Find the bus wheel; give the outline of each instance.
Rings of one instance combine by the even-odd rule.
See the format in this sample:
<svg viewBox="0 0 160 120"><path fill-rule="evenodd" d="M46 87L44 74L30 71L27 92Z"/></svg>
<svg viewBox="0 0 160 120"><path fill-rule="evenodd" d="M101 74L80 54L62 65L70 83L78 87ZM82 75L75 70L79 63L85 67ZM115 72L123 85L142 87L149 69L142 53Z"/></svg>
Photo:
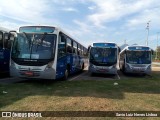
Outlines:
<svg viewBox="0 0 160 120"><path fill-rule="evenodd" d="M64 74L64 78L62 79L67 80L70 73L70 66L68 64Z"/></svg>
<svg viewBox="0 0 160 120"><path fill-rule="evenodd" d="M83 72L84 68L84 62L81 69Z"/></svg>
<svg viewBox="0 0 160 120"><path fill-rule="evenodd" d="M126 72L125 67L123 64L122 71L125 75Z"/></svg>
<svg viewBox="0 0 160 120"><path fill-rule="evenodd" d="M69 75L69 70L67 68L65 71L63 80L67 80Z"/></svg>

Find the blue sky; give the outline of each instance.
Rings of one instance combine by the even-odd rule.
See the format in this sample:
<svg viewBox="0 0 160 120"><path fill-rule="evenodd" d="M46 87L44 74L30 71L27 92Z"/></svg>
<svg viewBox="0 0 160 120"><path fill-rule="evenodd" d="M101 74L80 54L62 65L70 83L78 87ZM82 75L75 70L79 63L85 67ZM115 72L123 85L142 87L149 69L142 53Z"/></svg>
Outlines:
<svg viewBox="0 0 160 120"><path fill-rule="evenodd" d="M26 25L48 25L59 26L72 36L78 41L87 47L89 45L94 42L115 42L119 45L123 45L125 39L129 45L136 43L141 45L145 45L145 42L147 38L147 29L146 31L147 22L150 21L149 38L149 46L154 49L156 48L157 44L157 32L160 32L160 3L159 0L0 0L0 26L5 27L9 29L15 29L17 30L19 26ZM160 44L160 33L159 34L159 46Z"/></svg>

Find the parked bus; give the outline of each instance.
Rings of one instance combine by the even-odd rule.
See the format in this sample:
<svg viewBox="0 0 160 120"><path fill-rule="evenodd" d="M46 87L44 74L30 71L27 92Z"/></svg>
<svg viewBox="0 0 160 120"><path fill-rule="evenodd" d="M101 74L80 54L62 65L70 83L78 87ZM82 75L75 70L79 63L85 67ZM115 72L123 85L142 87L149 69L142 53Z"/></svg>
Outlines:
<svg viewBox="0 0 160 120"><path fill-rule="evenodd" d="M128 46L123 49L120 53L120 57L119 64L120 70L124 72L125 73L136 73L147 74L151 73L151 68L152 58L152 54L153 50L150 47L137 45L131 45L133 46Z"/></svg>
<svg viewBox="0 0 160 120"><path fill-rule="evenodd" d="M5 28L1 27L0 28L0 74L5 74L3 73L8 74L9 72L9 66L10 52L10 45L9 47L7 40L8 42L8 36L9 30Z"/></svg>
<svg viewBox="0 0 160 120"><path fill-rule="evenodd" d="M113 74L117 74L117 65L118 59L120 48L114 43L93 43L93 44L89 49L89 71L91 74L94 73Z"/></svg>
<svg viewBox="0 0 160 120"><path fill-rule="evenodd" d="M69 75L78 71L82 71L86 65L85 60L85 56L87 52L87 48L74 39L59 28L50 26L23 26L19 28L19 32L15 34L17 36L13 44L11 53L11 57L10 74L12 76L26 78L30 78L49 79L53 79L62 78L67 79Z"/></svg>

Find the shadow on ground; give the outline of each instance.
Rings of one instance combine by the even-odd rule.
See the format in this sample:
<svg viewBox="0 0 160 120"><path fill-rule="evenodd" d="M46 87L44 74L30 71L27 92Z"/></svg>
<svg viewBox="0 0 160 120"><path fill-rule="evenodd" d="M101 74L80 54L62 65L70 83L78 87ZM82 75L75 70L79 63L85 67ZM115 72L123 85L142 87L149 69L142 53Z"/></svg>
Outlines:
<svg viewBox="0 0 160 120"><path fill-rule="evenodd" d="M55 96L76 97L93 97L98 98L119 99L125 99L124 93L128 92L133 93L157 94L160 94L160 79L159 71L155 71L151 74L153 75L152 77L142 76L138 77L133 76L129 76L129 79L113 80L85 80L87 81L80 80L70 81L66 81L60 80L62 79L52 81L46 80L27 80L20 82L12 84L4 85L0 85L0 108L11 104L26 97L31 96L41 95L50 96ZM74 74L76 75L71 76L71 78L75 76L80 74L81 73ZM117 84L119 85L114 85L115 82L119 83ZM3 92L8 92L6 93ZM10 99L8 100L5 99Z"/></svg>

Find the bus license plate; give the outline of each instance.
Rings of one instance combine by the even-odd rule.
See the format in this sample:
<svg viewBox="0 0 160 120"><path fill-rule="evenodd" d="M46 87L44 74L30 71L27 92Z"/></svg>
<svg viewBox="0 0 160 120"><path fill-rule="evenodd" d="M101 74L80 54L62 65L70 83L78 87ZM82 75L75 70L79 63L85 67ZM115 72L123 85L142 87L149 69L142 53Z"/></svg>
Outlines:
<svg viewBox="0 0 160 120"><path fill-rule="evenodd" d="M25 75L29 76L33 76L34 75L32 71L27 71L26 73L25 71Z"/></svg>

